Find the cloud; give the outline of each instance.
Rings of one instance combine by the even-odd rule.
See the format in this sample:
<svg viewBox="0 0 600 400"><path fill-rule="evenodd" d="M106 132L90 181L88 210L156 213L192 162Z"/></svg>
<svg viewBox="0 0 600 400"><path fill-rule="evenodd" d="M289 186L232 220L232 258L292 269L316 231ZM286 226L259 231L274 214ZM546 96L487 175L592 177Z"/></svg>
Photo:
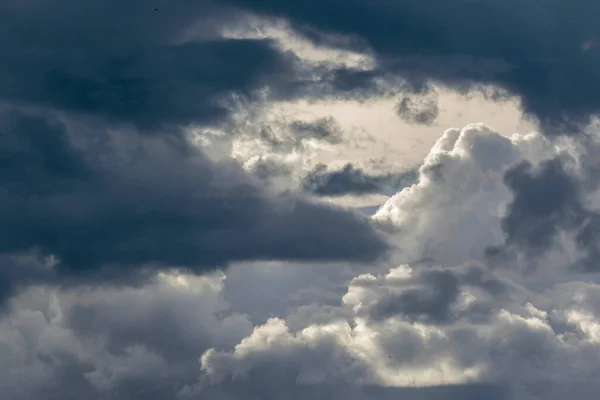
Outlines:
<svg viewBox="0 0 600 400"><path fill-rule="evenodd" d="M417 184L403 189L389 199L379 210L375 216L376 220L394 225L399 232L398 242L408 260L431 258L444 264L459 264L482 257L484 247L504 241L500 222L504 215L504 207L511 201L511 193L503 181L503 172L524 158L530 159L541 158L554 154L552 146L542 136L535 134L508 138L481 124L472 124L460 129L450 129L436 142L420 167Z"/></svg>
<svg viewBox="0 0 600 400"><path fill-rule="evenodd" d="M537 215L547 216L544 206L533 207L554 192L548 208L568 215L582 192L563 192L565 178L582 191L585 187L587 154L571 139L551 140L537 133L505 137L482 124L473 124L461 129L448 129L431 150L420 169L417 183L400 191L381 208L374 218L393 225L398 245L397 260L416 260L388 270L381 264L351 280L339 306L331 305L303 309L302 323L298 324L297 315L271 318L257 327L232 350L209 349L201 358L204 375L188 392L189 398L200 395L228 398L278 398L294 387L292 398L310 395L317 397L390 398L424 399L433 396L442 399L491 397L501 399L559 399L574 390L588 397L598 388L592 377L597 371L598 284L596 275L578 276L569 267L560 243L550 242L553 251L544 257L504 259L501 267L487 263L486 248L505 241L505 220L511 217L513 226L526 231ZM527 198L529 207L519 206L524 218L516 218L514 209ZM522 268L522 262L545 267L531 270ZM559 223L553 229L563 233L569 227ZM277 376L273 383L264 384L268 376ZM574 248L575 254L585 255L584 248ZM530 170L522 160L536 166ZM567 363L575 368L565 373ZM557 160L567 163L564 169Z"/></svg>
<svg viewBox="0 0 600 400"><path fill-rule="evenodd" d="M0 197L0 256L6 261L0 269L2 301L7 299L19 288L38 282L73 286L85 282L139 285L160 269L187 268L199 273L214 271L236 261L270 260L373 261L385 253L389 246L365 217L315 202L293 193L275 195L228 156L213 160L189 141L189 130L232 126L236 98L246 102L294 96L294 86L305 79L306 68L294 54L282 50L270 39L226 38L223 31L250 16L241 10L210 3L186 2L173 8L158 0L142 5L124 5L112 1L82 6L77 1L63 0L51 8L37 1L26 5L12 0L2 5L1 30L9 40L0 40L0 134L1 154ZM331 143L341 140L339 128L332 119L290 123L288 140L294 147L313 138ZM339 236L338 227L346 225L348 231L359 233L356 243ZM313 244L302 238L311 236ZM231 137L240 132L229 130ZM281 152L291 151L288 145Z"/></svg>
<svg viewBox="0 0 600 400"><path fill-rule="evenodd" d="M31 288L13 299L9 314L0 319L0 345L4 350L0 358L7 372L0 377L0 388L2 395L11 400L31 398L49 399L62 398L68 399L119 396L128 399L177 399L177 390L197 380L197 358L209 347L229 348L252 331L252 325L245 316L232 312L223 297L223 274L200 277L167 274L157 277L143 287L122 289L82 287L67 291L45 288Z"/></svg>
<svg viewBox="0 0 600 400"><path fill-rule="evenodd" d="M584 284L558 287L546 296L553 299L563 298L537 307L525 299L537 296L522 290L507 297L501 302L494 301L505 289L493 275L483 279L467 280L453 287L458 294L448 305L468 319L447 324L447 319L439 319L438 307L417 309L420 316L427 317L416 322L406 308L380 314L378 306L389 302L389 295L399 296L394 304L423 306L431 303L405 302L402 293L414 293L414 283L422 284L425 296L428 280L437 273L414 271L406 265L377 276L368 273L351 281L343 303L354 311L348 320L343 319L325 324L314 324L297 331L291 331L284 320L272 319L259 326L232 351L209 350L201 357L207 380L195 388L200 394L225 393L224 398L235 397L236 392L246 390L247 396L264 394L265 398L274 398L290 387L339 397L355 384L358 390L350 398L362 399L369 385L381 385L390 388L381 390L380 399L403 392L408 399L421 399L437 391L438 398L447 399L475 390L500 398L530 399L539 396L557 400L572 387L587 382L580 390L588 394L597 386L588 380L590 370L596 370L597 356L586 353L597 346L594 329L587 328L591 311L580 313L575 311L584 304L595 304L589 294L598 292L598 285L588 285L583 296ZM272 384L256 386L268 376L278 377ZM564 364L577 365L575 370L564 373ZM442 387L446 384L457 384L456 389ZM417 386L413 392L399 388ZM448 269L447 274L457 273L457 269ZM478 271L474 276L483 277Z"/></svg>
<svg viewBox="0 0 600 400"><path fill-rule="evenodd" d="M576 137L558 138L535 134L504 136L481 123L445 131L414 175L369 173L351 164L341 170L315 169L300 183L296 172L313 150L352 141L333 118L309 119L296 115L278 120L266 110L279 100L403 95L398 112L413 122L433 123L436 106L429 99L429 84L463 93L478 89L490 97L518 96L524 111L540 120L545 133L569 133L598 112L598 54L593 44L600 6L585 1L537 5L500 2L376 3L351 0L342 7L330 0L291 2L230 0L219 2L85 2L61 0L52 4L9 0L0 5L0 361L0 397L10 400L103 398L181 400L203 397L214 399L348 398L432 398L560 399L574 394L591 399L598 391L600 288L597 274L598 196L595 126ZM305 197L298 185L318 196L400 190L370 218ZM323 48L351 49L355 62L306 56L291 41L295 34ZM256 21L290 28L285 34L254 35L245 31ZM220 129L211 147L194 144ZM491 247L507 257L490 258Z"/></svg>
<svg viewBox="0 0 600 400"><path fill-rule="evenodd" d="M587 207L586 176L579 175L568 166L568 162L560 158L554 158L543 163L535 171L530 163L524 162L506 171L504 179L506 184L514 193L514 198L509 206L502 225L506 236L506 247L489 248L488 253L492 256L498 256L512 247L524 252L530 256L543 254L560 245L561 236L566 232L574 234L574 241L582 253L581 258L574 261L574 265L590 270L597 270L597 264L595 260L598 250L595 239L598 237L600 216L597 210Z"/></svg>
<svg viewBox="0 0 600 400"><path fill-rule="evenodd" d="M290 86L296 79L297 65L295 56L279 51L270 40L255 39L228 39L220 37L220 25L234 23L237 13L223 11L208 3L198 4L187 1L177 7L164 6L162 1L156 0L140 5L123 5L118 2L96 3L84 8L75 1L64 0L50 9L38 1L26 6L12 0L3 6L2 36L9 39L0 41L3 60L0 69L0 99L65 110L70 112L98 117L119 123L133 124L146 130L156 130L167 125L172 129L183 124L218 122L230 112L226 102L231 93L240 93L252 97L253 92L267 86ZM24 23L31 28L23 30Z"/></svg>
<svg viewBox="0 0 600 400"><path fill-rule="evenodd" d="M286 18L296 30L314 42L335 47L373 52L379 67L370 71L339 70L338 81L356 87L357 82L373 82L373 76L396 75L419 85L424 81L431 80L459 90L476 89L482 85L494 85L519 97L523 108L526 112L537 117L546 125L556 126L589 122L588 117L598 112L600 105L600 92L597 86L600 57L593 47L582 52L581 44L597 33L596 19L600 13L600 5L585 0L571 2L553 1L544 4L494 1L479 3L468 1L438 2L434 5L408 1L375 4L371 2L358 0L347 3L342 9L335 1L306 1L300 6L274 1L262 1L230 0L228 4L235 4L263 15Z"/></svg>
<svg viewBox="0 0 600 400"><path fill-rule="evenodd" d="M313 139L333 144L339 144L342 140L342 132L336 120L331 117L325 117L323 118L319 118L313 121L303 121L299 120L291 122L290 127L293 132L295 138L299 140L308 139Z"/></svg>
<svg viewBox="0 0 600 400"><path fill-rule="evenodd" d="M395 174L391 173L378 175L369 174L349 162L342 169L331 171L323 164L318 164L311 170L307 174L303 179L302 185L304 189L319 196L340 196L349 194L356 195L363 195L377 193L395 192L415 182L416 176L416 171L412 170Z"/></svg>
<svg viewBox="0 0 600 400"><path fill-rule="evenodd" d="M396 247L393 260L359 266L317 261L305 267L294 263L249 263L250 255L236 261L232 247L227 254L234 267L220 273L186 264L190 272L204 272L203 276L173 272L153 274L135 285L120 285L132 268L100 269L114 285L97 286L97 280L75 279L77 272L35 253L26 256L4 255L6 261L19 262L25 269L0 269L25 286L8 301L0 318L0 363L8 367L9 375L0 379L0 392L10 399L118 396L125 399L152 398L184 400L205 396L213 399L345 398L358 400L402 398L417 400L434 397L446 400L484 397L521 400L540 398L559 399L574 391L587 398L597 392L600 290L596 275L576 276L560 256L561 242L549 242L548 255L526 261L545 265L543 269L523 270L520 258L504 260L503 269L489 263L484 251L490 246L506 244L503 223L519 205L526 225L538 216L521 197L534 198L565 178L576 185L587 209L593 210L594 187L584 184L590 161L572 139L552 140L536 133L506 137L481 124L472 124L460 129L448 129L427 155L418 172L418 181L392 197L374 218L391 226ZM5 148L16 149L32 161L24 165L7 156L2 162L21 173L19 181L3 175L13 194L35 186L38 197L69 193L90 182L99 185L107 175L122 190L135 184L146 195L134 197L143 206L149 194L162 194L159 204L176 199L180 185L197 188L203 181L193 171L205 172L198 153L165 140L121 131L116 137L100 136L101 140L73 140L76 119L65 124L55 121L54 137L41 150L30 144L26 135L5 136ZM274 200L255 188L238 167L216 164L221 168L211 176L232 175L216 180L222 190L247 183L271 206ZM82 174L68 174L49 160L61 152L72 155L63 159L81 167ZM55 285L50 276L58 271L62 283L76 280L78 285ZM567 210L577 201L554 201L553 208ZM123 257L107 243L105 257ZM342 226L326 235L364 228ZM182 163L193 161L194 168L174 169ZM186 212L184 201L168 208ZM8 114L16 122L32 115ZM239 241L256 248L255 237ZM62 185L45 186L46 176ZM322 231L302 231L296 232L306 237ZM277 209L281 219L290 209ZM145 185L147 175L155 190Z"/></svg>
<svg viewBox="0 0 600 400"><path fill-rule="evenodd" d="M341 209L311 202L295 195L269 196L234 163L211 164L200 152L179 139L171 141L158 137L143 137L134 132L121 132L114 137L102 130L94 131L95 136L72 141L70 134L76 134L79 127L72 124L72 130L58 120L48 116L5 110L0 117L4 150L0 158L3 165L0 186L3 204L0 219L1 252L5 255L16 255L34 251L42 257L55 257L54 266L40 270L39 274L68 285L71 280L97 279L115 282L134 282L156 268L184 267L200 272L221 268L234 261L279 259L312 261L375 260L386 252L387 243L365 218ZM20 276L9 271L5 276ZM16 264L3 267L13 269ZM342 232L353 232L350 237Z"/></svg>
<svg viewBox="0 0 600 400"><path fill-rule="evenodd" d="M432 125L437 119L439 111L437 100L437 96L435 92L428 92L420 94L405 94L400 97L396 106L396 111L399 117L404 121L411 124Z"/></svg>

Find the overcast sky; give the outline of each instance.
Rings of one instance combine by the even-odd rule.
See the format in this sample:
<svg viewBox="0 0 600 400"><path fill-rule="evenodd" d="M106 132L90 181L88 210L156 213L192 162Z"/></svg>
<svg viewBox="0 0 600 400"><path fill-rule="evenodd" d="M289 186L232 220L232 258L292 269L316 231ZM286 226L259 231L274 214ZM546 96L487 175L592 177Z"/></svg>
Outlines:
<svg viewBox="0 0 600 400"><path fill-rule="evenodd" d="M466 400L594 399L600 389L600 152L600 49L596 46L600 3L590 0L395 0L261 0L131 0L0 0L0 400L264 400L347 399Z"/></svg>

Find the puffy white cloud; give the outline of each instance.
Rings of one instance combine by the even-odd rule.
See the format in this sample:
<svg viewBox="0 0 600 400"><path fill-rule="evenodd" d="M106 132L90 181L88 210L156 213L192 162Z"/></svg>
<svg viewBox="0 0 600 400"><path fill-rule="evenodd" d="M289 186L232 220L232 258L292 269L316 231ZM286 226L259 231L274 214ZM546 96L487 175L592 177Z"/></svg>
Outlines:
<svg viewBox="0 0 600 400"><path fill-rule="evenodd" d="M435 143L420 169L418 182L394 195L379 209L374 218L379 221L393 224L401 232L398 240L402 255L408 259L432 258L445 264L454 264L481 257L486 246L503 243L504 238L501 223L506 207L513 197L503 180L505 171L514 164L525 159L535 163L567 151L566 146L562 147L535 133L505 137L483 124L472 124L460 129L450 129Z"/></svg>
<svg viewBox="0 0 600 400"><path fill-rule="evenodd" d="M209 378L208 388L220 384L226 392L231 382L266 379L271 376L277 386L279 378L299 386L344 382L341 386L374 384L388 387L453 385L496 382L503 385L517 398L526 398L527 393L543 394L544 398L556 398L547 386L550 381L560 389L581 383L593 383L592 377L600 373L599 323L594 311L600 291L599 285L572 284L555 288L561 293L562 301L553 301L554 291L543 294L545 301L535 294L496 279L488 272L476 273L476 267L447 269L432 280L444 281L449 275L457 279L457 294L445 302L434 302L441 292L432 281L431 270L419 271L403 265L380 275L365 274L354 279L343 299L344 306L352 310L351 315L323 324L314 324L300 330L291 330L283 319L275 318L258 327L231 351L208 350L201 359L203 369ZM436 307L448 309L455 317L453 321L436 319L439 313Z"/></svg>

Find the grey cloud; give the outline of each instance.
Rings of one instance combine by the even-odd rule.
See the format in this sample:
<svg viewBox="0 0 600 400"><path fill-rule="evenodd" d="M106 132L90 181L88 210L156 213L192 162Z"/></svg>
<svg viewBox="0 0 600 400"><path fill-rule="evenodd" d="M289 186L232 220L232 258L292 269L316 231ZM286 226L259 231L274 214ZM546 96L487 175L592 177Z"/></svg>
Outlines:
<svg viewBox="0 0 600 400"><path fill-rule="evenodd" d="M297 120L276 126L274 130L272 127L266 127L260 130L259 138L272 148L276 152L290 152L301 147L308 140L314 140L318 142L332 144L340 144L343 140L343 131L335 119L331 117L324 117L309 121Z"/></svg>
<svg viewBox="0 0 600 400"><path fill-rule="evenodd" d="M348 1L341 8L336 1L305 1L300 5L292 2L229 0L228 4L236 4L262 14L287 18L299 32L315 41L333 46L362 50L369 49L380 61L378 69L368 72L339 71L336 75L340 87L343 83L355 88L362 82L372 82L374 76L398 75L409 81L435 81L459 90L477 89L487 85L494 85L520 98L524 110L537 117L547 126L568 126L588 122L589 115L597 113L600 107L598 76L600 58L597 47L582 51L581 45L597 34L596 20L600 14L600 5L589 0L537 2L503 1L450 1L418 2L406 0L394 2ZM339 41L340 35L356 40Z"/></svg>
<svg viewBox="0 0 600 400"><path fill-rule="evenodd" d="M451 312L450 307L457 299L459 292L459 280L451 271L430 271L422 275L418 286L412 288L408 287L397 295L392 295L380 301L371 309L370 316L376 319L386 319L393 315L402 315L411 320L423 320L426 322L447 323L451 318L450 314Z"/></svg>
<svg viewBox="0 0 600 400"><path fill-rule="evenodd" d="M367 261L376 259L386 252L387 244L366 219L355 214L288 195L270 198L234 164L209 164L200 152L177 140L173 142L154 137L144 137L134 133L123 133L112 139L102 131L95 131L96 139L104 134L105 144L97 145L95 140L84 142L78 147L70 139L65 125L48 117L7 111L0 115L3 150L0 159L4 167L0 176L0 189L3 205L0 212L0 252L7 255L36 251L42 256L54 255L59 262L45 274L66 284L83 278L123 282L139 279L156 267L185 267L200 272L222 267L233 261L282 259L287 260L342 260Z"/></svg>
<svg viewBox="0 0 600 400"><path fill-rule="evenodd" d="M534 257L544 254L555 245L559 232L570 232L575 234L576 243L584 255L577 261L575 267L582 267L588 270L597 270L598 266L595 258L599 251L596 239L600 231L600 215L586 206L585 201L587 182L586 176L578 176L565 167L565 159L555 158L541 163L536 169L528 162L521 163L506 171L504 178L505 184L510 188L514 195L513 201L509 205L502 224L506 237L506 246L487 249L487 255L492 258L505 256L512 247Z"/></svg>
<svg viewBox="0 0 600 400"><path fill-rule="evenodd" d="M422 94L406 94L401 96L396 105L396 112L401 119L406 122L411 124L428 125L435 123L439 113L439 109L435 92L429 92Z"/></svg>
<svg viewBox="0 0 600 400"><path fill-rule="evenodd" d="M301 121L299 120L291 122L290 127L295 137L299 139L314 139L333 144L337 144L341 143L343 137L341 128L333 117L322 117L324 118L319 118L313 121Z"/></svg>
<svg viewBox="0 0 600 400"><path fill-rule="evenodd" d="M494 311L499 309L509 291L507 285L497 278L487 272L480 266L471 265L452 269L440 269L427 267L423 269L418 269L411 278L395 282L391 279L385 282L394 290L381 290L377 301L368 307L367 315L375 321L381 321L396 316L401 316L412 322L418 322L444 325L453 324L458 320L464 318L473 323L480 323L485 322L492 317ZM487 298L482 298L470 303L468 307L461 309L457 308L461 290L468 287L475 288L485 293ZM368 284L368 281L357 283L357 285Z"/></svg>
<svg viewBox="0 0 600 400"><path fill-rule="evenodd" d="M342 168L343 169L330 171L325 164L320 164L313 168L303 179L302 185L306 191L322 196L363 195L377 193L394 193L416 182L418 175L417 170L411 170L395 174L391 173L378 175L369 174L349 163Z"/></svg>
<svg viewBox="0 0 600 400"><path fill-rule="evenodd" d="M278 177L284 177L288 178L293 175L294 169L290 166L282 162L279 162L275 160L266 158L262 158L255 163L247 170L252 174L267 185L270 184L272 179Z"/></svg>
<svg viewBox="0 0 600 400"><path fill-rule="evenodd" d="M296 78L297 66L294 57L280 52L267 40L237 40L219 38L219 31L223 25L240 17L238 12L224 10L211 2L183 1L174 6L161 0L126 5L116 1L101 2L95 1L83 6L77 1L61 0L49 8L42 2L23 3L10 0L3 5L0 32L3 38L0 42L0 100L20 102L104 118L117 123L132 123L146 130L156 130L165 126L173 128L182 124L215 122L227 115L226 96L233 92L252 96L253 91L267 85L276 89L280 84L289 89Z"/></svg>
<svg viewBox="0 0 600 400"><path fill-rule="evenodd" d="M96 399L116 397L124 399L177 399L179 390L196 382L199 370L198 358L208 347L230 348L251 331L253 327L244 316L234 315L223 300L219 280L211 277L191 279L191 289L174 286L164 281L157 280L140 288L123 290L82 287L68 291L59 291L33 287L13 299L9 313L0 318L0 345L8 347L0 356L4 371L0 376L0 394L8 400L34 398L44 400L89 398ZM26 353L29 357L18 357Z"/></svg>

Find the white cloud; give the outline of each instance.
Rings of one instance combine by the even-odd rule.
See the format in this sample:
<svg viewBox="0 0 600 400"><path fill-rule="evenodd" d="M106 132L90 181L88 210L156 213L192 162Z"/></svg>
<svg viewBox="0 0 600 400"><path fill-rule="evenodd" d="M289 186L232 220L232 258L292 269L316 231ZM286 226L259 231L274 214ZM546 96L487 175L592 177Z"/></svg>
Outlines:
<svg viewBox="0 0 600 400"><path fill-rule="evenodd" d="M544 388L549 381L562 388L587 380L600 372L597 315L578 310L582 303L588 305L582 294L583 285L558 288L566 302L540 308L516 296L503 306L494 308L494 304L502 304L493 298L482 296L476 285L466 284L460 288L462 294L452 306L462 308L467 297L491 306L487 320L470 321L460 318L450 324L415 322L399 312L391 312L382 318L372 318L375 306L396 294L396 306L407 299L398 296L404 291L413 290L415 281L403 287L401 281L410 281L414 272L406 265L380 275L363 275L353 280L344 299L345 305L354 311L348 320L343 318L324 324L315 324L293 332L282 319L271 319L259 326L232 351L207 350L200 361L213 386L221 383L226 391L230 378L238 382L284 371L298 386L340 381L350 384L375 384L388 387L401 386L428 386L482 382L500 382L516 393L526 390L544 391L545 398L556 398ZM587 296L600 294L600 285L586 285ZM478 309L469 307L463 317L472 316ZM555 294L551 292L544 295L551 300ZM565 370L565 365L574 365L572 369ZM422 293L421 300L426 300L426 294ZM537 296L532 293L528 296L533 299ZM557 324L561 318L566 324Z"/></svg>
<svg viewBox="0 0 600 400"><path fill-rule="evenodd" d="M505 213L505 208L512 198L512 194L503 181L504 172L511 166L523 160L530 160L534 162L554 156L563 150L539 134L504 136L481 124L470 124L463 129L448 129L431 149L419 171L419 182L392 196L373 218L379 221L391 223L402 231L398 239L402 256L412 261L421 257L434 259L445 264L455 264L482 257L485 247L502 243L503 239L501 220Z"/></svg>

